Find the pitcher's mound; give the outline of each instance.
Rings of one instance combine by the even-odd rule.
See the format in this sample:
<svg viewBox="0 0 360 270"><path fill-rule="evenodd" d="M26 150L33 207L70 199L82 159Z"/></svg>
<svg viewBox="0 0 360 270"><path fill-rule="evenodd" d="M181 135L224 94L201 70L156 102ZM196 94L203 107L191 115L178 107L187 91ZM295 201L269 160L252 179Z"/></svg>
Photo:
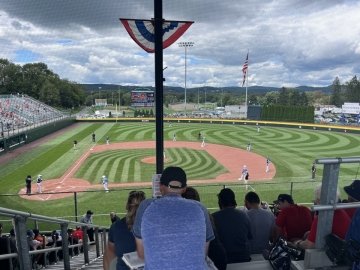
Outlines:
<svg viewBox="0 0 360 270"><path fill-rule="evenodd" d="M141 162L148 164L156 164L156 157L154 156L150 156L152 157L147 157L142 159ZM170 159L166 158L164 159L164 163L166 163L170 162Z"/></svg>

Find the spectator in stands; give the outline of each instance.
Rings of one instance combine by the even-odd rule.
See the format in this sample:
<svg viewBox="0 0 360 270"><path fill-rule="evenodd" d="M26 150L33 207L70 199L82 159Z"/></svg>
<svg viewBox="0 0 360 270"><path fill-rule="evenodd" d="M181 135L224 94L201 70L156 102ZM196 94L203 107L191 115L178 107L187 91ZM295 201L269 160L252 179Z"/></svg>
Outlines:
<svg viewBox="0 0 360 270"><path fill-rule="evenodd" d="M75 231L73 233L73 237L77 239L78 239L78 240L80 244L80 239L82 242L83 236L83 231L82 231L80 226L77 226Z"/></svg>
<svg viewBox="0 0 360 270"><path fill-rule="evenodd" d="M348 243L355 242L360 246L360 229L359 231L360 225L360 208L352 208L356 210L352 218L351 223L348 230L346 235L346 239ZM349 199L350 199L350 197L353 202L359 202L360 200L360 180L354 180L352 184L344 187L345 192L348 194ZM360 261L353 263L353 270L360 270ZM356 251L348 248L348 249L351 252ZM360 251L358 250L357 250L358 254Z"/></svg>
<svg viewBox="0 0 360 270"><path fill-rule="evenodd" d="M275 216L269 211L262 208L261 205L260 199L257 193L251 191L246 194L245 199L245 207L248 209L247 214L250 220L251 232L253 237L250 241L250 250L251 254L262 254L263 250L268 249L269 247L269 242L273 241L273 237L275 226Z"/></svg>
<svg viewBox="0 0 360 270"><path fill-rule="evenodd" d="M291 241L297 240L303 238L305 233L309 231L311 227L312 221L311 211L307 207L298 205L294 203L292 196L287 194L280 194L277 200L273 202L275 203L280 210L275 222L276 226L276 230L275 239L279 236L283 236L286 240Z"/></svg>
<svg viewBox="0 0 360 270"><path fill-rule="evenodd" d="M10 252L10 250L8 250L8 241L9 241L6 236L2 236L3 226L0 222L0 255L9 254ZM0 260L0 268L3 269L10 269L10 267L9 260L7 259L2 259L4 260Z"/></svg>
<svg viewBox="0 0 360 270"><path fill-rule="evenodd" d="M332 233L336 235L342 239L345 239L346 234L350 224L350 219L346 212L342 209L336 209L334 212L332 228ZM302 240L294 241L293 244L298 248L304 249L308 249L315 248L315 244L317 229L318 220L318 216L316 215L312 223L310 231L307 236L306 240ZM321 188L321 184L316 187L315 192L315 197L314 204L320 204ZM336 201L338 201L340 193L338 189Z"/></svg>
<svg viewBox="0 0 360 270"><path fill-rule="evenodd" d="M93 224L93 222L92 218L93 212L90 210L87 211L87 212L80 220L81 223L92 224ZM87 231L87 234L89 238L89 241L93 242L94 240L94 228L89 226L86 227Z"/></svg>
<svg viewBox="0 0 360 270"><path fill-rule="evenodd" d="M34 236L34 240L38 241L39 242L39 246L38 244L37 249L41 249L45 248L45 237L40 234L39 230L35 228L36 229L33 229ZM39 264L43 264L44 266L44 254L37 254L36 258L36 262Z"/></svg>
<svg viewBox="0 0 360 270"><path fill-rule="evenodd" d="M35 239L35 235L33 231L29 229L28 231L27 229L27 238L29 246L30 251L31 250L35 250L39 247L41 247L42 243L40 241L36 240Z"/></svg>
<svg viewBox="0 0 360 270"><path fill-rule="evenodd" d="M209 245L208 254L209 258L213 261L216 267L220 270L226 270L227 263L226 252L224 247L222 243L220 242L218 234L215 227L214 221L212 215L209 214L210 220L212 224L213 232L214 230L215 239L211 240ZM187 186L186 190L182 195L183 198L195 200L200 202L200 196L198 192L195 188Z"/></svg>
<svg viewBox="0 0 360 270"><path fill-rule="evenodd" d="M184 198L189 199L190 199L200 202L200 196L198 192L195 188L188 186L187 185L185 192L180 195Z"/></svg>
<svg viewBox="0 0 360 270"><path fill-rule="evenodd" d="M136 240L137 250L139 257L145 258L145 267L148 269L171 269L175 270L192 269L206 269L206 265L205 258L207 253L209 242L214 239L214 235L208 213L206 208L196 201L182 198L181 194L185 192L187 180L186 173L179 167L168 167L163 172L160 178L160 191L163 197L156 199L149 199L142 202L138 210L133 228L133 232Z"/></svg>
<svg viewBox="0 0 360 270"><path fill-rule="evenodd" d="M42 243L41 244L41 246L44 242L44 238L40 233L38 229L33 229L34 237L34 239Z"/></svg>
<svg viewBox="0 0 360 270"><path fill-rule="evenodd" d="M119 221L119 218L115 212L110 212L110 219L112 224L116 222L118 219Z"/></svg>
<svg viewBox="0 0 360 270"><path fill-rule="evenodd" d="M132 230L137 210L140 204L145 198L145 193L142 191L130 191L127 202L126 207L127 212L125 217L121 219L117 219L111 226L109 232L109 239L104 255L103 266L105 270L110 269L110 265L112 260L116 257L119 259L117 259L116 270L127 270L128 268L121 258L122 258L123 254L136 251L136 247L135 240Z"/></svg>
<svg viewBox="0 0 360 270"><path fill-rule="evenodd" d="M356 193L359 188L360 182L360 180L354 180L352 184L348 186L345 186L344 189L348 196L348 198L345 202L345 200L343 200L344 203L348 202L349 203L356 202L360 201L360 198L356 198L356 197L358 194ZM350 219L352 219L357 209L358 208L347 208L349 209L344 209L347 213L349 215Z"/></svg>
<svg viewBox="0 0 360 270"><path fill-rule="evenodd" d="M215 226L219 235L220 240L226 251L228 263L232 263L247 262L251 260L250 255L249 242L252 238L249 218L245 212L236 208L237 205L234 192L229 188L223 188L218 195L218 202L220 210L212 214L214 219Z"/></svg>

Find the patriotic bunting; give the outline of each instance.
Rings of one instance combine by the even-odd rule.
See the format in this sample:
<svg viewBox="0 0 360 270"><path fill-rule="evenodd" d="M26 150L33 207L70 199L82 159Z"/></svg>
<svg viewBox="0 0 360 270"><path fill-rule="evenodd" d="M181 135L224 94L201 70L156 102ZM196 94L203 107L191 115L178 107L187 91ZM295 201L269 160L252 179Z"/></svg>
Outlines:
<svg viewBox="0 0 360 270"><path fill-rule="evenodd" d="M126 30L134 41L142 48L147 52L151 53L155 53L155 38L154 34L155 30L154 21L152 20L123 19L122 19L120 19ZM169 21L163 20L163 49L168 47L181 37L184 32L190 27L193 22L191 21Z"/></svg>

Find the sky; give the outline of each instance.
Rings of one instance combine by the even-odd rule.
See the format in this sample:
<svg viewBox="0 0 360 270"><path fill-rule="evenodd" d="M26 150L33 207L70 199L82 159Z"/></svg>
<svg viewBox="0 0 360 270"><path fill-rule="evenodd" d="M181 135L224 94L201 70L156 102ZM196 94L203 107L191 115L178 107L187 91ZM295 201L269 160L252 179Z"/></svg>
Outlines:
<svg viewBox="0 0 360 270"><path fill-rule="evenodd" d="M185 81L188 88L207 86L217 87L242 86L242 67L249 51L248 86L294 87L299 86L329 86L337 76L343 84L360 72L360 1L356 0L179 0L163 0L163 17L169 20L194 21L193 25L171 46L164 50L164 76L166 80L165 85L184 87ZM146 53L132 40L118 18L149 19L154 17L153 0L10 0L0 0L0 57L20 65L28 63L43 62L63 79L68 79L75 82L82 83L154 86L154 54ZM178 42L194 42L194 47L187 48L185 73L185 49L179 46Z"/></svg>

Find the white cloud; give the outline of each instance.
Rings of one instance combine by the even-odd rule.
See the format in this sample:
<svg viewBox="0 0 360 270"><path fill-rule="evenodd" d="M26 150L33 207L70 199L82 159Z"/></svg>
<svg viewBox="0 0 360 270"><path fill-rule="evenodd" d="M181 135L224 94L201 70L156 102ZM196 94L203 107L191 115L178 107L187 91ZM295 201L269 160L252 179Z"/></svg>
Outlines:
<svg viewBox="0 0 360 270"><path fill-rule="evenodd" d="M276 86L292 86L303 85L322 86L331 84L337 75L342 82L348 80L359 72L360 51L358 14L360 14L360 2L352 0L280 0L274 1L246 0L242 1L234 0L219 1L211 0L164 0L164 19L192 20L196 21L179 41L192 41L196 44L187 50L187 87L196 87L207 85L217 87L242 85L242 66L249 49L249 85ZM0 11L0 57L23 64L17 52L24 50L64 78L81 83L109 83L147 85L154 85L154 55L144 53L130 38L118 19L119 17L138 18L153 18L152 2L147 0L130 1L126 0L117 2L106 0L100 2L95 0L59 1L54 2L40 1L2 0ZM167 85L184 87L184 49L174 44L164 51L164 66L169 67L163 72Z"/></svg>

